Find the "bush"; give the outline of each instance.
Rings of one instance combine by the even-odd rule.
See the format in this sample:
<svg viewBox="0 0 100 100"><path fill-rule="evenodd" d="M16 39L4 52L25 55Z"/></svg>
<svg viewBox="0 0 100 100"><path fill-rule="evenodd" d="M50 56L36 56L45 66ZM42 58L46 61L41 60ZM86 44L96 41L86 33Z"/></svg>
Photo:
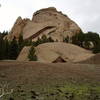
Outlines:
<svg viewBox="0 0 100 100"><path fill-rule="evenodd" d="M50 37L46 38L48 37L45 35L44 35L40 38L38 37L37 41L33 42L34 47L35 46L39 46L37 45L50 42L54 42L54 40Z"/></svg>

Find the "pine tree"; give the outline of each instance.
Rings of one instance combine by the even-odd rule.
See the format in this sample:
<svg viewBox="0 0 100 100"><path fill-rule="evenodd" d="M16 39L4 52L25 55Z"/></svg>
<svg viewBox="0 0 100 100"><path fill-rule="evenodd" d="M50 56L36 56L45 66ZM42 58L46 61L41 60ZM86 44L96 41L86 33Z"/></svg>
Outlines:
<svg viewBox="0 0 100 100"><path fill-rule="evenodd" d="M81 31L81 33L77 34L76 35L72 37L72 43L79 46L83 47L84 37L85 39L85 33L84 35Z"/></svg>
<svg viewBox="0 0 100 100"><path fill-rule="evenodd" d="M49 42L54 42L54 40L50 37L46 40Z"/></svg>
<svg viewBox="0 0 100 100"><path fill-rule="evenodd" d="M39 37L38 37L37 41L33 43L34 46L38 46L38 45L43 43L42 39Z"/></svg>
<svg viewBox="0 0 100 100"><path fill-rule="evenodd" d="M100 53L100 40L98 40L98 44L94 46L93 51L93 53Z"/></svg>
<svg viewBox="0 0 100 100"><path fill-rule="evenodd" d="M15 37L14 37L10 44L9 53L9 58L13 60L15 60L17 58L18 54L18 44Z"/></svg>
<svg viewBox="0 0 100 100"><path fill-rule="evenodd" d="M32 44L32 40L24 40L24 46L31 46Z"/></svg>
<svg viewBox="0 0 100 100"><path fill-rule="evenodd" d="M7 53L8 43L7 39L4 40L3 38L5 38L3 37L9 33L6 31L5 30L2 34L0 31L0 60L7 59L7 55L8 51Z"/></svg>
<svg viewBox="0 0 100 100"><path fill-rule="evenodd" d="M29 59L29 61L37 61L37 57L35 53L35 50L34 46L32 46L29 51L28 57Z"/></svg>
<svg viewBox="0 0 100 100"><path fill-rule="evenodd" d="M9 45L10 47L9 42L6 38L5 40L5 59L9 59Z"/></svg>
<svg viewBox="0 0 100 100"><path fill-rule="evenodd" d="M43 44L44 43L48 42L48 40L46 36L47 35L43 35L41 38Z"/></svg>
<svg viewBox="0 0 100 100"><path fill-rule="evenodd" d="M24 46L24 43L23 36L20 34L18 41L18 44L19 54L20 52Z"/></svg>

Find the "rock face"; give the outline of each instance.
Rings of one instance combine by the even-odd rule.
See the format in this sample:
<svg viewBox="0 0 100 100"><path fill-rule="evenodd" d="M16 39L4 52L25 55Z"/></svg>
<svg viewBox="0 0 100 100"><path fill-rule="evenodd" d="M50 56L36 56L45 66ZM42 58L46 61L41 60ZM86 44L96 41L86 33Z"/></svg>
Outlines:
<svg viewBox="0 0 100 100"><path fill-rule="evenodd" d="M17 61L29 61L28 56L30 48L30 46L26 47L24 47L20 53L20 54L17 59Z"/></svg>
<svg viewBox="0 0 100 100"><path fill-rule="evenodd" d="M10 33L7 37L7 38L11 39L15 36L17 39L21 33L22 35L23 33L23 38L26 39L30 39L35 40L39 37L41 37L44 33L47 37L51 37L55 40L62 41L64 37L70 36L68 37L70 37L76 34L80 33L81 30L77 24L66 16L67 15L62 14L62 12L58 12L55 7L49 7L51 8L42 9L34 13L33 16L32 20L27 19L23 19L20 17L17 19Z"/></svg>
<svg viewBox="0 0 100 100"><path fill-rule="evenodd" d="M80 47L72 44L60 42L56 42L54 43L45 43L40 45L36 47L36 54L38 58L38 61L42 62L46 62L50 63L53 62L60 57L61 59L67 62L77 62L82 61L89 58L95 54L92 54L91 52Z"/></svg>
<svg viewBox="0 0 100 100"><path fill-rule="evenodd" d="M6 37L9 39L7 40L12 40L14 36L18 39L18 37L21 35L19 34L23 34L23 30L25 26L30 20L28 19L23 19L20 17L18 17L15 23L10 32Z"/></svg>
<svg viewBox="0 0 100 100"><path fill-rule="evenodd" d="M36 54L39 62L47 62L45 63L60 62L58 61L63 62L77 62L85 60L95 55L91 53L91 52L80 47L75 45L61 42L55 42L53 43L45 43L40 45L35 48L36 50ZM27 59L29 52L29 47L24 47L17 60L22 61L20 60L28 61L28 57Z"/></svg>

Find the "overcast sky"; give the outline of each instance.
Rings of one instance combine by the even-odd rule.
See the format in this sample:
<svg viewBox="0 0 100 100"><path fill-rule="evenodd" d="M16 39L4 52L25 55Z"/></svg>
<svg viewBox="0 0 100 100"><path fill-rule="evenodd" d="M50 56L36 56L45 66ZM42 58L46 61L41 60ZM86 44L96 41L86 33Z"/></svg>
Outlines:
<svg viewBox="0 0 100 100"><path fill-rule="evenodd" d="M55 7L60 11L61 11L65 14L67 15L79 25L84 32L91 31L100 33L100 0L0 0L1 7L0 8L0 31L6 30L10 31L10 30L18 16L22 16L20 17L25 18L27 17L31 19L34 12L37 10L42 9L40 8L53 7L53 6Z"/></svg>

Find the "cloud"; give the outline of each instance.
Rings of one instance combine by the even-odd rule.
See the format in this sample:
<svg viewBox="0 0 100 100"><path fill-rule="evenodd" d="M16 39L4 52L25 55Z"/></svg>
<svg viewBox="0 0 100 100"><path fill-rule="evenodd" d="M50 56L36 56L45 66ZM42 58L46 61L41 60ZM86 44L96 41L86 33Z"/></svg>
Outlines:
<svg viewBox="0 0 100 100"><path fill-rule="evenodd" d="M65 14L66 14L80 26L84 32L91 31L100 32L100 27L99 29L100 23L100 8L99 3L100 5L100 0L82 0L84 1L80 0L40 0L42 1L38 0L1 0L0 4L2 4L2 7L0 9L0 30L10 30L15 21L18 16L22 16L23 18L27 18L25 17L31 18L33 13L37 10L38 10L42 8L44 8L52 6L56 7L59 11L61 11Z"/></svg>

